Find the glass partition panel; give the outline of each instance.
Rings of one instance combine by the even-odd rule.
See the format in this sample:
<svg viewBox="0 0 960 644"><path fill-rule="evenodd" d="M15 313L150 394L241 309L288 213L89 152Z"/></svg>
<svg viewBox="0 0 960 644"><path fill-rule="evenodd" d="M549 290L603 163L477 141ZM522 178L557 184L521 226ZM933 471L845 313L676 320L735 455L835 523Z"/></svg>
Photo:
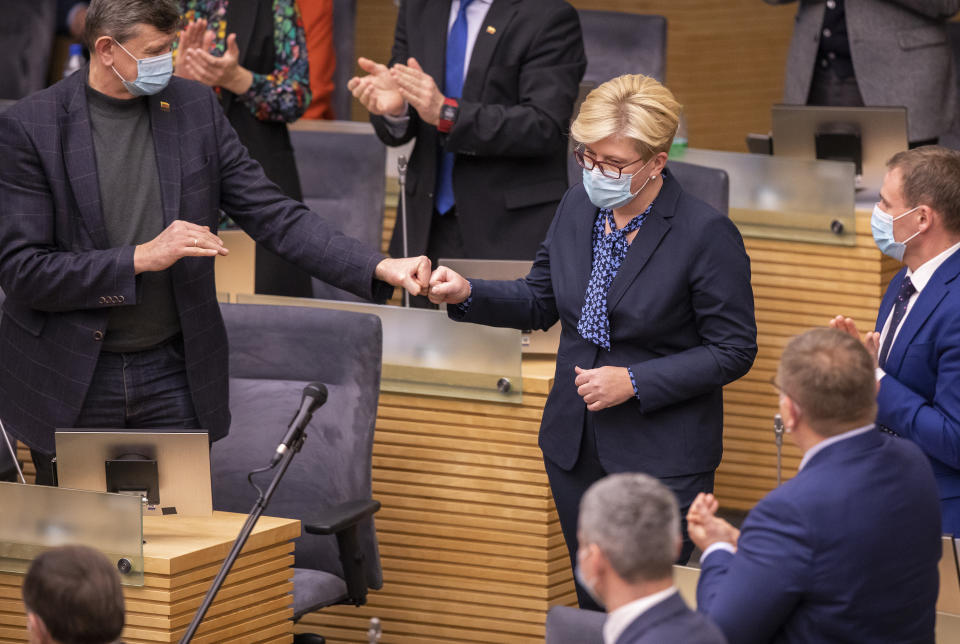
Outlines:
<svg viewBox="0 0 960 644"><path fill-rule="evenodd" d="M690 148L671 158L688 163L722 169L728 173L730 186L730 216L744 236L851 246L855 245L855 165L849 162L810 160L755 154L716 151Z"/></svg>
<svg viewBox="0 0 960 644"><path fill-rule="evenodd" d="M481 326L451 321L444 312L384 305L280 296L236 294L236 303L243 304L289 305L334 309L373 314L381 318L383 330L383 357L381 389L386 391L463 398L519 404L522 392L521 373L521 335L519 330Z"/></svg>
<svg viewBox="0 0 960 644"><path fill-rule="evenodd" d="M0 570L7 572L25 573L33 559L42 552L50 548L63 545L86 545L102 552L119 568L123 585L140 586L144 585L144 567L142 545L142 511L140 498L129 495L0 482L0 503L5 519L0 522Z"/></svg>

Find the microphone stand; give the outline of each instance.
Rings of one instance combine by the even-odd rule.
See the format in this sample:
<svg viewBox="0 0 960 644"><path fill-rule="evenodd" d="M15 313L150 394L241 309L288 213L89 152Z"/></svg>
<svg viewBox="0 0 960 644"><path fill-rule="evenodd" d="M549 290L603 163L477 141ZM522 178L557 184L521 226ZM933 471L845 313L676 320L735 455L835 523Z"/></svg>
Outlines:
<svg viewBox="0 0 960 644"><path fill-rule="evenodd" d="M26 484L25 478L19 463L16 451L15 451L3 424L2 420L0 420L0 430L17 472L20 480L22 484Z"/></svg>
<svg viewBox="0 0 960 644"><path fill-rule="evenodd" d="M784 430L784 427L781 414L777 413L774 417L774 428L775 440L777 451L777 486L779 487L781 483L782 469L781 461L782 455L782 446Z"/></svg>
<svg viewBox="0 0 960 644"><path fill-rule="evenodd" d="M285 474L295 454L300 451L306 436L306 427L296 436L291 444L291 448L284 453L272 480L266 491L258 498L223 564L189 626L179 641L179 644L186 644L190 642L211 605L260 517L268 504L281 480Z"/></svg>
<svg viewBox="0 0 960 644"><path fill-rule="evenodd" d="M409 257L407 222L407 201L405 193L406 177L408 162L406 156L402 154L398 156L397 162L400 191L400 212L402 232L402 245L403 257ZM404 306L409 308L410 304L409 297L409 292L404 289L403 296Z"/></svg>

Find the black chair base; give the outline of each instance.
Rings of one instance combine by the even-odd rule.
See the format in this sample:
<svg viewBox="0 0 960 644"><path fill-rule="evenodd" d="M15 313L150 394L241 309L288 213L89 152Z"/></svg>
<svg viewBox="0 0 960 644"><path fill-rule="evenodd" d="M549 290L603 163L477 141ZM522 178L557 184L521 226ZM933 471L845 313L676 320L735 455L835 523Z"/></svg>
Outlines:
<svg viewBox="0 0 960 644"><path fill-rule="evenodd" d="M319 635L308 633L299 633L294 635L294 639L293 640L294 644L325 644L325 638Z"/></svg>

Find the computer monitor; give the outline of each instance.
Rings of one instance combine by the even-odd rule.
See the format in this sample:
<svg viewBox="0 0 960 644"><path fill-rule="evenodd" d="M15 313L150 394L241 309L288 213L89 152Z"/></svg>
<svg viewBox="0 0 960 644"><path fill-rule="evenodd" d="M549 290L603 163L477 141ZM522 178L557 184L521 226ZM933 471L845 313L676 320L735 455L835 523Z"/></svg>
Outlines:
<svg viewBox="0 0 960 644"><path fill-rule="evenodd" d="M871 203L877 200L886 170L886 163L895 154L908 148L907 129L907 112L905 107L852 107L773 105L772 113L773 155L810 159L823 158L843 161L848 149L858 162L857 202Z"/></svg>
<svg viewBox="0 0 960 644"><path fill-rule="evenodd" d="M521 278L529 274L533 262L522 260L490 260L439 258L438 265L446 266L465 277L488 280L513 280ZM556 323L547 331L522 330L521 341L522 353L547 354L555 355L558 351L559 341L561 333L560 324Z"/></svg>
<svg viewBox="0 0 960 644"><path fill-rule="evenodd" d="M112 491L135 493L141 489L150 495L152 485L149 478L142 479L143 469L156 471L156 503L145 504L145 514L175 514L185 516L210 516L212 511L209 440L206 430L169 429L127 430L77 428L56 430L56 441L58 486L66 488L108 491L107 471L112 469ZM146 464L147 468L135 468L136 464Z"/></svg>

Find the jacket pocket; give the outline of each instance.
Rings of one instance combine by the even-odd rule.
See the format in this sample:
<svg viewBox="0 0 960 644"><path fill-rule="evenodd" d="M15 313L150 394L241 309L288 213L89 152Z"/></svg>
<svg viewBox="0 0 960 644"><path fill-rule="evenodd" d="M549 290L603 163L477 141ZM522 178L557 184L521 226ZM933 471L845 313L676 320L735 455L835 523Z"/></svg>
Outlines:
<svg viewBox="0 0 960 644"><path fill-rule="evenodd" d="M40 335L45 325L47 317L46 313L18 304L7 297L3 304L2 311L3 317L7 318L28 333L36 337Z"/></svg>
<svg viewBox="0 0 960 644"><path fill-rule="evenodd" d="M944 28L940 26L925 26L915 28L900 30L897 35L899 46L904 50L909 50L947 44L947 34Z"/></svg>

